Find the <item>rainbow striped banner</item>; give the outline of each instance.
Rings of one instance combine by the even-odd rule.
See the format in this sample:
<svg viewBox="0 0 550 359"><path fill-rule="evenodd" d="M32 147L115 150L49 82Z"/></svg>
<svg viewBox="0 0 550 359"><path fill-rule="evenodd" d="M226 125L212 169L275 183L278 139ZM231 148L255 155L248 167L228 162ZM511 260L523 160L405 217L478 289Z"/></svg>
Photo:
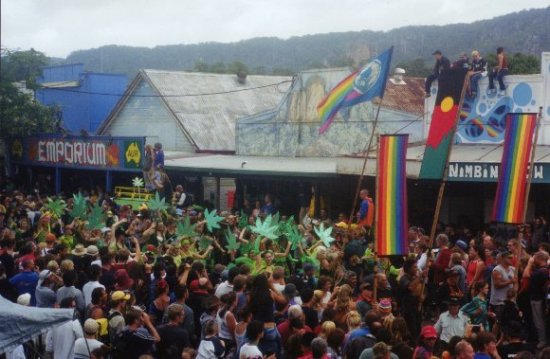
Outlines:
<svg viewBox="0 0 550 359"><path fill-rule="evenodd" d="M375 232L376 238L376 250L378 255L403 255L407 254L408 213L407 204L406 169L406 155L408 140L408 135L380 135L377 171L377 196Z"/></svg>
<svg viewBox="0 0 550 359"><path fill-rule="evenodd" d="M345 108L350 107L362 102L369 101L377 97L383 97L393 51L393 46L376 57L367 62L364 67L348 76L335 86L319 104L317 107L321 122L321 126L319 130L319 135L327 131L339 110Z"/></svg>
<svg viewBox="0 0 550 359"><path fill-rule="evenodd" d="M534 133L536 127L537 117L537 113L511 113L507 115L502 158L497 188L492 217L493 221L507 223L522 223L525 209L527 183L528 167L531 155L533 149Z"/></svg>

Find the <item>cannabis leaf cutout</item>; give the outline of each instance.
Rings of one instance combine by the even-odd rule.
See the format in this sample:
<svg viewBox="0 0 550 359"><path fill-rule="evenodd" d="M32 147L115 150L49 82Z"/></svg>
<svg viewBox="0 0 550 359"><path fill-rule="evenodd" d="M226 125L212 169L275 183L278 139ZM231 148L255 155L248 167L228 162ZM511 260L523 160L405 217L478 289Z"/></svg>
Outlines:
<svg viewBox="0 0 550 359"><path fill-rule="evenodd" d="M164 210L168 208L168 204L165 202L165 198L160 198L158 193L159 192L155 193L155 197L150 199L148 202L148 208L152 211L160 211Z"/></svg>
<svg viewBox="0 0 550 359"><path fill-rule="evenodd" d="M61 217L66 207L66 205L64 201L59 199L54 200L49 197L48 196L48 201L45 206L45 208L49 211L50 211L53 216L58 218Z"/></svg>
<svg viewBox="0 0 550 359"><path fill-rule="evenodd" d="M330 227L326 229L324 227L324 223L321 223L319 227L320 228L315 227L315 232L322 242L327 248L331 246L329 245L336 239L331 236L331 234L333 229L334 228Z"/></svg>
<svg viewBox="0 0 550 359"><path fill-rule="evenodd" d="M196 224L191 224L190 221L190 217L186 215L183 221L184 222L178 222L176 230L176 235L179 237L192 237L198 234L195 231Z"/></svg>
<svg viewBox="0 0 550 359"><path fill-rule="evenodd" d="M86 214L87 210L87 204L86 200L83 195L79 192L78 194L73 194L73 206L70 215L73 219L76 218L84 218Z"/></svg>
<svg viewBox="0 0 550 359"><path fill-rule="evenodd" d="M144 186L144 182L143 178L139 177L134 177L132 181L132 185L135 187L140 188Z"/></svg>
<svg viewBox="0 0 550 359"><path fill-rule="evenodd" d="M88 214L88 218L86 226L89 230L100 229L104 227L104 213L102 207L97 204L92 208L92 209L89 215Z"/></svg>
<svg viewBox="0 0 550 359"><path fill-rule="evenodd" d="M200 250L205 250L211 245L212 241L213 241L211 237L206 236L202 236L199 241L198 244Z"/></svg>
<svg viewBox="0 0 550 359"><path fill-rule="evenodd" d="M278 238L278 225L272 225L272 216L268 215L262 223L261 218L257 218L255 225L250 229L255 233L262 237L268 238L273 240Z"/></svg>
<svg viewBox="0 0 550 359"><path fill-rule="evenodd" d="M205 208L204 215L206 221L207 229L210 233L212 233L214 229L218 229L221 228L219 223L224 219L224 217L218 216L215 209L211 211L207 211L209 210Z"/></svg>
<svg viewBox="0 0 550 359"><path fill-rule="evenodd" d="M226 241L227 239L227 244L226 249L230 251L239 249L239 243L237 242L237 238L235 234L229 229L226 229L225 233Z"/></svg>

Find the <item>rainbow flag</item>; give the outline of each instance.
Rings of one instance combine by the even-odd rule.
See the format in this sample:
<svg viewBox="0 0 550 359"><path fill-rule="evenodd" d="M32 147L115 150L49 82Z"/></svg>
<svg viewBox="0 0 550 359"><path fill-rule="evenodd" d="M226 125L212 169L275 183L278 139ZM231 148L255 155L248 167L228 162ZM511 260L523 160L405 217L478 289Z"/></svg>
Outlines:
<svg viewBox="0 0 550 359"><path fill-rule="evenodd" d="M406 172L406 155L408 139L408 135L380 135L377 171L377 195L376 218L375 227L376 249L378 255L405 255L407 251L408 216L407 201Z"/></svg>
<svg viewBox="0 0 550 359"><path fill-rule="evenodd" d="M335 86L319 104L317 107L321 122L321 126L319 130L319 134L323 134L330 126L339 110L343 108L350 107L359 103L372 100L376 97L383 97L393 51L393 46L375 58L371 59L363 68L351 74Z"/></svg>
<svg viewBox="0 0 550 359"><path fill-rule="evenodd" d="M525 200L527 183L528 167L533 147L534 135L537 119L537 114L533 113L511 113L507 115L504 139L503 151L495 200L493 210L493 221L508 223L522 223L524 220L523 216L525 208Z"/></svg>

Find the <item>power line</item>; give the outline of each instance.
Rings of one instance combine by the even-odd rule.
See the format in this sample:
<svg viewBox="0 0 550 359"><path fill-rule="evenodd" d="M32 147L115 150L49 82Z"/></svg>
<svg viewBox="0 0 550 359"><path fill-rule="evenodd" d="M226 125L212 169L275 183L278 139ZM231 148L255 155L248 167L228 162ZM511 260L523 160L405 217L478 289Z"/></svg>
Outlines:
<svg viewBox="0 0 550 359"><path fill-rule="evenodd" d="M217 92L206 93L188 94L176 94L160 95L156 94L148 95L132 94L133 97L158 98L192 97L208 96L229 94L233 93L256 90L264 88L273 87L277 87L278 92L284 92L279 90L279 86L283 84L292 82L292 80L285 80L279 82L270 84L233 90ZM95 95L106 96L111 96L122 97L125 93L109 93L105 92L83 91L66 88L57 88L44 86L40 89L55 90L53 91L76 93Z"/></svg>

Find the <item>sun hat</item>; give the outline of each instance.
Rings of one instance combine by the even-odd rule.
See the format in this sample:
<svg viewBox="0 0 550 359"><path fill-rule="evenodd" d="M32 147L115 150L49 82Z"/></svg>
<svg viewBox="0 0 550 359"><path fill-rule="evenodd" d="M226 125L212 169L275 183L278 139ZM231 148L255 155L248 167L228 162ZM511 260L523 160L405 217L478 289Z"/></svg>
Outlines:
<svg viewBox="0 0 550 359"><path fill-rule="evenodd" d="M99 254L99 250L98 250L97 246L93 245L89 245L86 249L86 254L91 256L95 256Z"/></svg>
<svg viewBox="0 0 550 359"><path fill-rule="evenodd" d="M111 300L114 301L125 300L129 300L131 296L129 294L122 291L114 291L111 295Z"/></svg>
<svg viewBox="0 0 550 359"><path fill-rule="evenodd" d="M86 248L81 244L77 244L73 250L71 252L73 255L78 256L82 256L86 254Z"/></svg>

